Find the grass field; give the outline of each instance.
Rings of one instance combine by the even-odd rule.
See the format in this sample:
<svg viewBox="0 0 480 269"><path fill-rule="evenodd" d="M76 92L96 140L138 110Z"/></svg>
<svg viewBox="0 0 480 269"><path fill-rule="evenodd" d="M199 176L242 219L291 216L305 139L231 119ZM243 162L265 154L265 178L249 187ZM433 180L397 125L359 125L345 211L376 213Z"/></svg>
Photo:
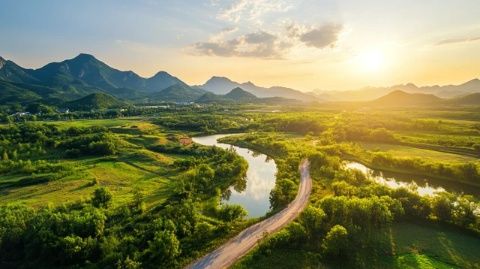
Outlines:
<svg viewBox="0 0 480 269"><path fill-rule="evenodd" d="M454 229L434 225L407 223L399 223L393 225L392 234L394 239L396 252L400 255L414 254L425 255L452 266L451 268L480 268L480 238L469 235ZM406 262L412 258L407 256L401 256L406 258L401 260Z"/></svg>
<svg viewBox="0 0 480 269"><path fill-rule="evenodd" d="M402 158L410 158L415 157L419 158L426 159L437 162L462 163L472 161L478 161L478 159L473 157L457 154L443 152L425 149L421 149L407 146L390 144L361 142L359 143L361 147L367 150L375 152L385 152L390 154L396 157Z"/></svg>
<svg viewBox="0 0 480 269"><path fill-rule="evenodd" d="M426 224L407 223L405 222L393 224L390 236L395 255L393 257L389 256L385 256L375 262L371 260L372 264L367 264L367 268L432 269L475 268L480 268L480 238L474 237L461 231L447 227L424 223ZM254 252L246 256L239 262L233 266L234 269L267 268L289 269L294 268L355 268L355 266L347 266L344 264L326 264L322 263L320 254L308 250L296 248L276 249L268 253L259 254ZM364 260L370 261L370 257Z"/></svg>
<svg viewBox="0 0 480 269"><path fill-rule="evenodd" d="M54 124L61 128L76 127L103 126L109 128L119 140L119 151L116 156L104 157L87 157L76 159L58 159L54 154L39 156L43 159L61 162L72 169L64 178L46 183L16 188L0 187L0 203L15 202L23 203L34 206L40 206L48 204L54 205L89 198L94 190L100 186L107 186L116 197L115 203L120 204L130 200L135 190L141 191L145 196L146 206L152 206L163 202L168 196L175 184L175 178L179 175L171 171L169 165L180 156L162 154L148 150L146 146L167 143L166 134L161 132L157 126L145 120L133 119L110 119L106 120L85 120L54 122L49 124ZM17 182L26 176L23 175L16 176L0 176L2 184Z"/></svg>

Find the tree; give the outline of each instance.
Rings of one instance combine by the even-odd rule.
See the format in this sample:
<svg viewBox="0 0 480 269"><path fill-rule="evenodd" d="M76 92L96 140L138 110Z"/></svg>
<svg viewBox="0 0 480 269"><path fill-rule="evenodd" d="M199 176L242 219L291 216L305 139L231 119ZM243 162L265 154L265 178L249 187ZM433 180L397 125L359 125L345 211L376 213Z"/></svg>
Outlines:
<svg viewBox="0 0 480 269"><path fill-rule="evenodd" d="M296 184L292 181L288 179L283 179L281 180L277 180L277 182L275 188L271 191L270 196L270 198L271 208L276 209L283 206L287 204L292 200L294 199L296 192Z"/></svg>
<svg viewBox="0 0 480 269"><path fill-rule="evenodd" d="M9 160L9 157L7 151L3 151L2 158L2 160L7 161L5 160Z"/></svg>
<svg viewBox="0 0 480 269"><path fill-rule="evenodd" d="M344 252L345 253L348 247L348 232L346 228L340 225L334 225L327 234L324 240L323 239L322 247L325 253L330 256L335 257L341 256Z"/></svg>
<svg viewBox="0 0 480 269"><path fill-rule="evenodd" d="M444 221L450 221L452 218L452 212L453 208L452 203L449 198L445 195L438 195L433 199L432 204L432 210L434 214L439 220Z"/></svg>
<svg viewBox="0 0 480 269"><path fill-rule="evenodd" d="M174 232L167 230L155 232L154 239L150 241L150 245L149 250L155 258L161 261L165 264L170 264L180 253L180 243L176 236L175 236Z"/></svg>
<svg viewBox="0 0 480 269"><path fill-rule="evenodd" d="M229 222L245 217L247 213L243 207L239 205L230 205L224 204L220 209L218 213L219 213L219 217L223 220Z"/></svg>
<svg viewBox="0 0 480 269"><path fill-rule="evenodd" d="M112 197L112 195L108 189L104 187L100 187L95 190L92 199L92 204L96 207L108 207L109 203L110 204Z"/></svg>
<svg viewBox="0 0 480 269"><path fill-rule="evenodd" d="M309 206L302 213L300 218L301 222L305 228L309 237L315 237L322 229L323 224L326 216L324 211L320 208Z"/></svg>

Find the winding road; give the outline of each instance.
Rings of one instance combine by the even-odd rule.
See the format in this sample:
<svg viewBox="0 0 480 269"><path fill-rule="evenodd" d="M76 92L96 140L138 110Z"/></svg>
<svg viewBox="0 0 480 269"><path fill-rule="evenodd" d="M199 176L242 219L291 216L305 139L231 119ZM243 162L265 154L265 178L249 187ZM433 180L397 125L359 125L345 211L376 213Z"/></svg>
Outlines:
<svg viewBox="0 0 480 269"><path fill-rule="evenodd" d="M217 249L187 267L190 269L201 269L208 268L212 269L223 268L227 268L243 256L257 244L265 235L273 233L277 231L285 226L296 218L306 206L309 198L312 186L312 182L309 171L309 164L308 160L303 160L299 167L301 175L299 189L295 199L284 209L271 217L249 227Z"/></svg>

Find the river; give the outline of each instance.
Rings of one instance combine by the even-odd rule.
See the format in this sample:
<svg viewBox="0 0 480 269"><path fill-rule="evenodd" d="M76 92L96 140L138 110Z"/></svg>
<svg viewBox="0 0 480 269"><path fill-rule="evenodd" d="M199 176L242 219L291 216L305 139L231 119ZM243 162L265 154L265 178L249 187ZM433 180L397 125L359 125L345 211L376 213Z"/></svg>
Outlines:
<svg viewBox="0 0 480 269"><path fill-rule="evenodd" d="M459 182L450 181L446 180L431 178L420 176L407 175L398 173L385 172L372 169L360 163L351 161L346 161L344 166L348 169L357 169L374 181L392 188L406 187L417 191L421 196L431 195L435 195L439 193L447 191L449 192L469 194L476 196L480 196L480 188Z"/></svg>
<svg viewBox="0 0 480 269"><path fill-rule="evenodd" d="M222 134L220 135L213 135L198 137L193 137L192 140L196 143L207 146L215 146L226 149L232 148L248 162L248 169L246 175L246 189L240 192L235 190L233 186L228 189L229 195L222 199L221 203L228 204L236 204L240 205L246 209L248 213L248 217L254 218L264 216L270 209L270 202L269 198L271 190L274 189L277 169L275 161L266 155L254 152L248 149L218 142L217 140L223 137L229 136L232 134Z"/></svg>

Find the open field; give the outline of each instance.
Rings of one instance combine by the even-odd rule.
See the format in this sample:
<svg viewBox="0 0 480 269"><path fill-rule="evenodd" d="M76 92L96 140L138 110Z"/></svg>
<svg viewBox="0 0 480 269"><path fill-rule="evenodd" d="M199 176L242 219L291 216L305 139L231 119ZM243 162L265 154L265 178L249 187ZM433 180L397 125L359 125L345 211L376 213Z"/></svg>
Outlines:
<svg viewBox="0 0 480 269"><path fill-rule="evenodd" d="M390 235L391 241L391 246L395 255L393 256L385 256L374 263L372 259L369 268L395 268L402 269L406 268L417 269L436 269L459 268L480 268L480 258L478 254L480 251L480 238L476 238L467 233L447 227L444 227L432 224L421 224L402 222L392 226ZM357 268L354 266L348 267L344 264L339 265L334 263L332 264L321 262L321 254L311 249L300 249L296 247L290 248L283 248L273 251L255 255L248 255L232 267L236 269L249 268L264 268L273 266L275 268L338 268L340 265L343 268ZM364 260L369 260L365 256ZM370 255L366 253L363 255Z"/></svg>
<svg viewBox="0 0 480 269"><path fill-rule="evenodd" d="M182 157L154 152L145 148L145 146L152 146L166 143L165 135L159 132L158 127L145 121L120 119L108 120L85 120L53 123L63 129L74 127L80 127L103 126L111 129L122 145L116 157L85 157L78 159L68 159L54 160L71 168L69 174L62 178L51 182L18 188L2 188L0 202L17 202L37 206L48 204L53 205L85 199L99 186L108 187L116 197L115 202L120 204L131 200L134 190L144 193L146 201L149 205L159 204L166 199L174 186L177 175L169 166L175 160ZM2 179L2 184L15 182L25 177L21 174ZM54 153L50 158L57 159Z"/></svg>
<svg viewBox="0 0 480 269"><path fill-rule="evenodd" d="M473 161L479 161L475 157L449 153L426 149L422 149L409 146L390 144L380 143L364 142L360 142L360 146L365 149L374 152L384 152L392 155L399 158L410 158L415 157L425 159L432 161L442 162L457 163L461 163Z"/></svg>
<svg viewBox="0 0 480 269"><path fill-rule="evenodd" d="M480 238L475 238L470 234L466 234L452 228L434 225L410 223L399 223L392 226L392 234L395 244L396 253L402 257L406 254L415 255L425 255L449 265L459 268L480 268L480 256L477 254L480 253Z"/></svg>

